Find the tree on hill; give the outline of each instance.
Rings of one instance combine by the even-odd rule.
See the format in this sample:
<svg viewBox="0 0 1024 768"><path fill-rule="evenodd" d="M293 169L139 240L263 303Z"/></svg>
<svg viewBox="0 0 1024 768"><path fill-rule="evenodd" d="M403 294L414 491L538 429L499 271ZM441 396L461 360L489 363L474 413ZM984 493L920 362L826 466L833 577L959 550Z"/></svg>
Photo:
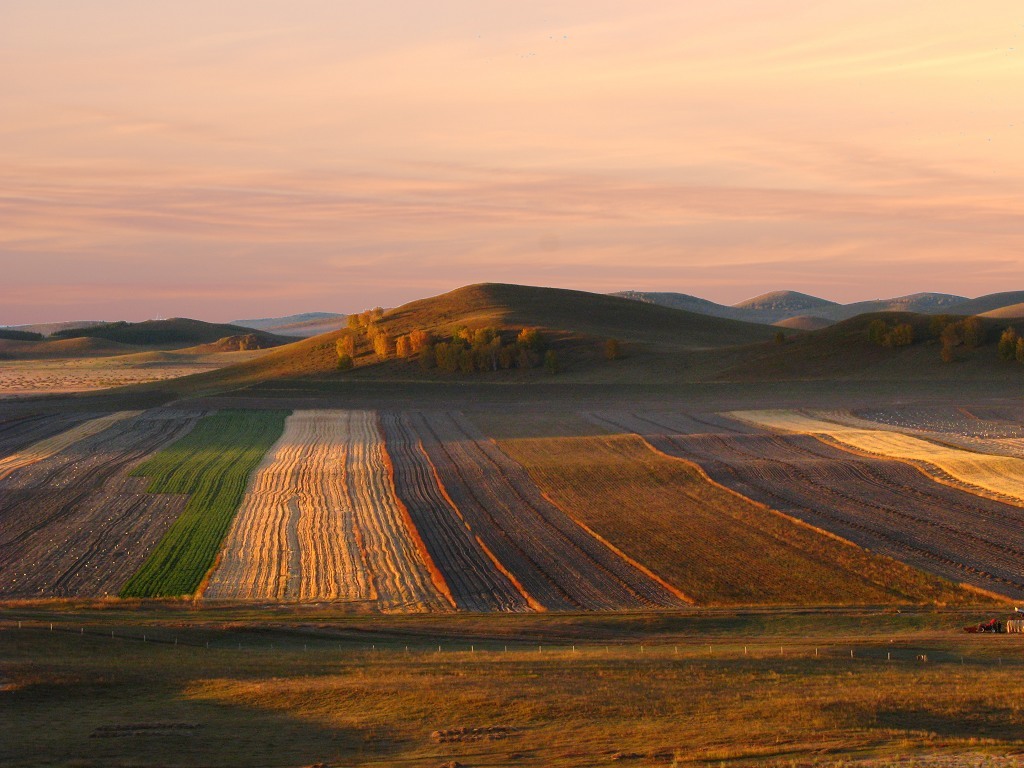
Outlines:
<svg viewBox="0 0 1024 768"><path fill-rule="evenodd" d="M544 365L547 372L553 375L559 373L559 364L556 352L550 349L545 354L544 361Z"/></svg>
<svg viewBox="0 0 1024 768"><path fill-rule="evenodd" d="M406 358L410 356L412 349L408 335L404 335L399 337L396 341L395 353L398 358Z"/></svg>
<svg viewBox="0 0 1024 768"><path fill-rule="evenodd" d="M393 353L393 347L391 339L389 335L382 331L378 331L373 337L373 344L375 353L382 359L388 358Z"/></svg>
<svg viewBox="0 0 1024 768"><path fill-rule="evenodd" d="M914 327L908 323L894 324L891 328L887 322L881 319L876 319L871 322L868 331L869 340L877 345L889 348L907 346L913 343L914 337Z"/></svg>
<svg viewBox="0 0 1024 768"><path fill-rule="evenodd" d="M1015 328L1009 327L1002 332L998 345L998 352L1000 357L1004 360L1013 360L1016 355L1017 345L1020 337Z"/></svg>
<svg viewBox="0 0 1024 768"><path fill-rule="evenodd" d="M337 339L336 344L336 350L339 357L347 355L352 359L355 355L355 337L351 334L347 334Z"/></svg>

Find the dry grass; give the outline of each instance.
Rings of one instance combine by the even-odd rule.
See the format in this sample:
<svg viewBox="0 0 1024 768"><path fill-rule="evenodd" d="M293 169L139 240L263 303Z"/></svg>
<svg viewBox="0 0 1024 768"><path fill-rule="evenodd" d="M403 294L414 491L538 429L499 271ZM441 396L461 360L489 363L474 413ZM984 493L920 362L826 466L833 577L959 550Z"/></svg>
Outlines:
<svg viewBox="0 0 1024 768"><path fill-rule="evenodd" d="M170 754L176 766L439 765L454 759L466 765L573 767L618 763L614 756L636 755L623 763L645 766L742 764L751 765L837 765L858 757L884 766L897 756L1001 755L1021 750L1024 715L1019 704L1019 645L1006 637L971 639L949 633L898 631L893 641L878 637L874 619L833 617L818 623L861 628L858 637L804 639L799 622L768 618L738 622L732 634L678 639L653 630L637 632L625 645L588 640L608 619L578 626L570 641L534 646L476 636L475 653L468 642L451 643L458 626L435 626L440 635L410 634L404 624L345 629L345 625L314 631L247 623L221 628L177 624L143 612L142 627L108 622L89 627L85 636L65 616L40 614L32 630L5 626L0 761L11 768L44 764L88 766L167 764ZM432 732L506 728L505 738L435 738ZM493 617L487 623L500 633L507 622ZM148 633L148 643L123 639ZM762 623L772 627L770 636L758 632ZM533 625L516 621L520 634Z"/></svg>
<svg viewBox="0 0 1024 768"><path fill-rule="evenodd" d="M840 444L871 455L913 462L921 466L938 480L945 482L951 478L964 486L1000 500L1012 500L1019 505L1024 505L1024 459L977 453L931 442L897 432L851 427L788 410L771 410L767 411L735 411L732 415L742 420L778 430L826 437Z"/></svg>
<svg viewBox="0 0 1024 768"><path fill-rule="evenodd" d="M780 603L803 604L914 602L964 598L953 585L829 537L716 485L692 463L657 453L647 443L635 436L592 437L504 440L500 444L504 451L521 463L553 502L622 551L701 603Z"/></svg>

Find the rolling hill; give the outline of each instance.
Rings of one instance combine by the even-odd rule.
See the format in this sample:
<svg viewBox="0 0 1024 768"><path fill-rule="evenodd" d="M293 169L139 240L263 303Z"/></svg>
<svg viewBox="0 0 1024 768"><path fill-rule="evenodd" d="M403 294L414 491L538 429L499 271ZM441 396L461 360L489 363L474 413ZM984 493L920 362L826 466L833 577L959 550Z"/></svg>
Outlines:
<svg viewBox="0 0 1024 768"><path fill-rule="evenodd" d="M821 322L834 323L864 314L882 312L906 312L926 314L978 314L986 310L974 308L983 306L991 309L1024 300L1024 292L993 295L974 300L951 294L925 292L896 297L842 304L794 291L775 291L729 306L681 293L625 291L613 295L714 316L793 328L807 328L822 327ZM803 319L807 317L816 318L812 321Z"/></svg>
<svg viewBox="0 0 1024 768"><path fill-rule="evenodd" d="M959 303L950 308L950 314L967 315L979 315L992 312L1024 302L1024 291L1011 291L989 294Z"/></svg>
<svg viewBox="0 0 1024 768"><path fill-rule="evenodd" d="M1017 319L1024 318L1024 302L1022 302L981 313L982 317L994 318Z"/></svg>
<svg viewBox="0 0 1024 768"><path fill-rule="evenodd" d="M856 316L822 329L797 335L783 344L763 345L728 352L722 359L731 358L731 362L709 375L716 380L747 381L845 380L935 381L958 379L1021 379L1020 366L1006 364L997 357L995 343L1006 324L992 318L984 321L986 341L976 349L957 348L957 362L944 364L940 355L941 345L930 329L932 318L929 314L882 312ZM870 341L868 328L877 319L890 325L909 324L914 328L914 342L907 347L885 348Z"/></svg>
<svg viewBox="0 0 1024 768"><path fill-rule="evenodd" d="M702 315L605 295L569 290L501 284L477 284L388 310L377 326L393 338L421 329L442 338L450 337L459 327L479 328L492 327L513 335L524 327L539 328L569 368L584 376L605 364L601 349L608 338L620 340L632 367L618 369L635 373L666 365L677 372L685 368L687 356L699 350L718 349L761 342L773 338L775 331L769 327ZM336 340L353 332L346 329L288 344L250 361L159 385L183 392L232 389L270 380L320 376L351 378L458 379L460 375L420 370L413 360L391 360L381 363L360 332L354 371L337 373ZM535 372L503 371L494 376L531 375Z"/></svg>
<svg viewBox="0 0 1024 768"><path fill-rule="evenodd" d="M217 324L184 318L173 318L165 320L153 320L136 323L118 322L83 328L64 329L54 333L51 339L91 338L135 346L158 346L172 348L214 343L230 337L255 336L264 347L288 343L292 339L230 324Z"/></svg>
<svg viewBox="0 0 1024 768"><path fill-rule="evenodd" d="M831 309L840 305L834 302L794 291L775 291L752 298L734 305L737 309L755 312L761 318L760 322L772 323L799 315L808 315L823 316Z"/></svg>
<svg viewBox="0 0 1024 768"><path fill-rule="evenodd" d="M232 321L232 325L264 331L284 336L304 338L344 328L346 324L348 315L343 314L320 312L310 312L274 318L264 318Z"/></svg>

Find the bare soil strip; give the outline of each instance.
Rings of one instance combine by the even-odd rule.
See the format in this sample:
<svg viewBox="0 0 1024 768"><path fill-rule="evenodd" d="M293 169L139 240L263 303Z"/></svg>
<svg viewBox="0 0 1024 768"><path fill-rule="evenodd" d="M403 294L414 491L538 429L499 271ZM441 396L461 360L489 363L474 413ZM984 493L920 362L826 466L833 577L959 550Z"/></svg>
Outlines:
<svg viewBox="0 0 1024 768"><path fill-rule="evenodd" d="M441 571L459 609L473 611L529 611L528 601L511 581L493 566L489 557L437 482L435 470L405 415L389 412L380 416L388 450L394 465L394 477L398 495L404 504L430 555Z"/></svg>
<svg viewBox="0 0 1024 768"><path fill-rule="evenodd" d="M144 560L185 506L185 496L145 493L147 480L128 476L135 465L190 430L199 415L158 409L134 417L109 420L103 430L72 442L60 452L13 470L0 483L0 595L7 597L99 597L116 594Z"/></svg>
<svg viewBox="0 0 1024 768"><path fill-rule="evenodd" d="M913 463L941 482L952 479L970 490L1024 506L1024 459L987 454L982 454L947 445L943 445L899 432L851 427L795 411L772 410L768 411L738 411L731 414L737 418L771 429L826 438L841 445L864 453Z"/></svg>
<svg viewBox="0 0 1024 768"><path fill-rule="evenodd" d="M88 419L96 418L99 414L79 413L66 414L60 413L37 413L0 420L0 458L7 457L33 444L61 433Z"/></svg>
<svg viewBox="0 0 1024 768"><path fill-rule="evenodd" d="M403 518L403 510L396 496L374 412L307 410L288 416L284 433L251 478L250 485L224 546L219 566L210 580L204 594L207 599L245 599L299 601L337 600L373 602L381 610L443 610L451 606L431 580L431 575Z"/></svg>
<svg viewBox="0 0 1024 768"><path fill-rule="evenodd" d="M614 430L637 432L660 451L696 462L713 480L756 501L870 549L934 574L1014 598L1024 598L1024 511L1020 507L985 498L930 480L906 462L856 455L807 435L752 433L749 425L737 424L734 432L708 428L684 415L616 412L593 416Z"/></svg>
<svg viewBox="0 0 1024 768"><path fill-rule="evenodd" d="M560 509L545 499L523 468L505 454L461 415L453 412L409 413L409 420L446 491L471 530L500 564L509 571L531 598L548 610L611 610L627 608L677 607L685 604L656 581L641 572L581 528Z"/></svg>
<svg viewBox="0 0 1024 768"><path fill-rule="evenodd" d="M120 421L138 415L142 411L121 411L92 419L26 447L19 451L0 460L0 479L5 478L16 470L51 457L80 441L104 431Z"/></svg>

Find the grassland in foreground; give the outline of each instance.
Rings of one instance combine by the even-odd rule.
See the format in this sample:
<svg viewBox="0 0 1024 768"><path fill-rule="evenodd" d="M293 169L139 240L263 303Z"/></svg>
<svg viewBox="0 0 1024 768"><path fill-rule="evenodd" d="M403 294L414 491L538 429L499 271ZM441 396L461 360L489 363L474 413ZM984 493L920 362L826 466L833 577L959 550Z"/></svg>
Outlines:
<svg viewBox="0 0 1024 768"><path fill-rule="evenodd" d="M171 764L180 766L441 765L453 759L466 766L597 766L625 760L627 765L778 765L895 764L897 756L961 756L942 765L977 765L962 756L988 757L988 765L1014 765L1001 757L1024 750L1024 715L1018 694L1024 659L1021 636L967 636L958 627L985 614L834 612L699 612L685 615L547 616L341 617L320 609L254 620L255 609L201 611L161 608L86 610L21 607L5 611L0 621L0 762L6 766L65 765L88 766Z"/></svg>
<svg viewBox="0 0 1024 768"><path fill-rule="evenodd" d="M249 475L282 433L287 411L224 411L204 417L191 432L138 467L133 474L153 478L147 492L191 494L183 513L170 528L138 571L126 584L121 593L125 597L181 596L194 593L213 564L244 494Z"/></svg>

